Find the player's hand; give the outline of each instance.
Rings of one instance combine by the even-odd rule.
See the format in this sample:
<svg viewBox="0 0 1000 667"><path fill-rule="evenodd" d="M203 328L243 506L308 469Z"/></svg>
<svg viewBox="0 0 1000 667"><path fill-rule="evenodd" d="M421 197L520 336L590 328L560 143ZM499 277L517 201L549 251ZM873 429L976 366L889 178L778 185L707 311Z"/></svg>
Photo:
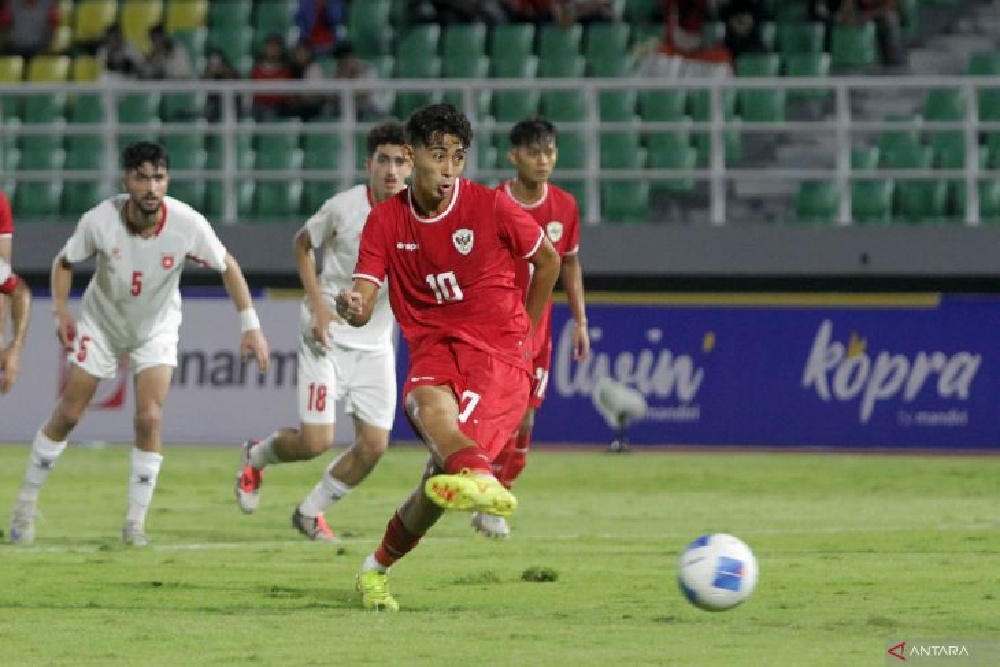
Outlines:
<svg viewBox="0 0 1000 667"><path fill-rule="evenodd" d="M324 303L315 308L312 319L311 330L314 339L323 347L329 348L330 344L328 332L331 322L339 322L340 318L328 307Z"/></svg>
<svg viewBox="0 0 1000 667"><path fill-rule="evenodd" d="M573 357L575 361L582 361L588 358L590 350L590 342L588 326L586 321L578 322L574 328L573 337Z"/></svg>
<svg viewBox="0 0 1000 667"><path fill-rule="evenodd" d="M58 312L55 314L56 320L56 335L65 352L71 352L74 348L74 342L76 338L77 328L75 319L69 312Z"/></svg>
<svg viewBox="0 0 1000 667"><path fill-rule="evenodd" d="M6 348L0 348L0 395L6 394L11 390L18 375L20 358L20 348L13 346Z"/></svg>
<svg viewBox="0 0 1000 667"><path fill-rule="evenodd" d="M336 298L337 314L350 324L355 317L362 315L363 305L361 294L355 291L350 291L345 289L340 291Z"/></svg>
<svg viewBox="0 0 1000 667"><path fill-rule="evenodd" d="M252 329L242 333L240 349L241 358L244 362L252 355L256 361L259 369L260 374L265 374L269 366L269 349L268 344L261 330L257 329Z"/></svg>

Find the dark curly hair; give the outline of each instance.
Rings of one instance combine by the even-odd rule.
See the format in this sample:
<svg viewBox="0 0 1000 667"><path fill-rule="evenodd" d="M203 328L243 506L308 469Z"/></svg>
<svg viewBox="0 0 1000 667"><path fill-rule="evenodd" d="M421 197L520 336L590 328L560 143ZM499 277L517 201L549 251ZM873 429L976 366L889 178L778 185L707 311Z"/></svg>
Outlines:
<svg viewBox="0 0 1000 667"><path fill-rule="evenodd" d="M373 157L380 145L385 145L402 146L406 144L406 131L404 126L399 122L394 119L390 119L372 127L367 136L367 153L368 157Z"/></svg>
<svg viewBox="0 0 1000 667"><path fill-rule="evenodd" d="M443 135L451 135L457 137L467 150L470 146L474 136L471 124L466 115L457 109L454 105L447 103L440 103L424 107L414 112L406 122L406 136L409 144L415 146L428 146Z"/></svg>
<svg viewBox="0 0 1000 667"><path fill-rule="evenodd" d="M169 169L169 157L166 150L159 144L146 141L139 141L128 146L121 153L121 165L123 170L130 171L137 169L144 163L149 163L156 167L161 166Z"/></svg>
<svg viewBox="0 0 1000 667"><path fill-rule="evenodd" d="M557 131L554 125L548 120L542 117L533 117L518 122L510 129L509 138L512 147L522 147L542 143L548 138L555 140L557 136Z"/></svg>

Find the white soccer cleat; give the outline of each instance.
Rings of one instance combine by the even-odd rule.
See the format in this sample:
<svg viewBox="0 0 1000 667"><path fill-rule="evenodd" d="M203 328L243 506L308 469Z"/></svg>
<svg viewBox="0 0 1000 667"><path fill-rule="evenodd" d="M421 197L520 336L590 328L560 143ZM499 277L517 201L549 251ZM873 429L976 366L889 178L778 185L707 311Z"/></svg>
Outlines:
<svg viewBox="0 0 1000 667"><path fill-rule="evenodd" d="M243 512L248 514L252 513L257 509L259 502L259 490L262 483L263 472L252 467L250 463L250 449L258 441L254 440L247 440L241 445L240 456L240 465L236 476L235 493L238 506Z"/></svg>
<svg viewBox="0 0 1000 667"><path fill-rule="evenodd" d="M134 521L127 521L124 526L122 532L122 541L124 545L139 547L147 547L150 541L148 536L145 532L144 527L141 523Z"/></svg>
<svg viewBox="0 0 1000 667"><path fill-rule="evenodd" d="M471 523L475 530L487 537L497 539L507 539L510 535L510 529L509 525L504 517L482 512L473 512Z"/></svg>
<svg viewBox="0 0 1000 667"><path fill-rule="evenodd" d="M32 544L35 540L36 535L35 526L36 506L31 503L20 502L15 505L12 513L9 537L11 543L15 544L28 545Z"/></svg>

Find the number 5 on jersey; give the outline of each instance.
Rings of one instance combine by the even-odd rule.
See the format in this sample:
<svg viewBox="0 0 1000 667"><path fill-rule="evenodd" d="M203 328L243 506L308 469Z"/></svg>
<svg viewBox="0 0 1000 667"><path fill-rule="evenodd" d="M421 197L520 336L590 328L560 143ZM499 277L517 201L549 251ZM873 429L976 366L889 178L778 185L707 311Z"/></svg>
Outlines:
<svg viewBox="0 0 1000 667"><path fill-rule="evenodd" d="M428 274L425 279L430 286L435 296L437 303L440 304L446 301L463 301L464 295L458 283L454 272L449 271L444 273L434 274Z"/></svg>

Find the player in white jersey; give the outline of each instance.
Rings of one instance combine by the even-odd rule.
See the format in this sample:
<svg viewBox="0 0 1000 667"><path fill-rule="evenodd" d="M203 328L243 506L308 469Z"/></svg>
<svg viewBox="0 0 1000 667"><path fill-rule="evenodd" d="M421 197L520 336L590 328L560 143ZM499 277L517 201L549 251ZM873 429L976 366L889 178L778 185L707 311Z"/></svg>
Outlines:
<svg viewBox="0 0 1000 667"><path fill-rule="evenodd" d="M216 269L239 314L242 326L240 349L244 359L252 353L262 373L267 369L269 354L244 276L235 259L228 253L205 218L185 203L165 195L169 181L167 153L157 144L138 141L122 152L122 181L126 194L107 199L83 215L71 237L54 259L51 272L51 290L58 337L68 354L69 367L64 391L50 418L36 434L12 519L10 538L15 543L31 543L35 536L34 518L40 489L66 446L66 439L83 415L101 380L115 377L118 357L128 355L135 388L135 442L131 454L127 510L122 535L123 542L141 547L149 543L144 524L162 462L161 415L177 359L178 334L181 320L180 275L187 260ZM79 323L67 307L72 278L72 265L96 256L96 269L84 293Z"/></svg>
<svg viewBox="0 0 1000 667"><path fill-rule="evenodd" d="M20 363L20 356L26 339L30 314L31 292L27 285L14 273L5 259L0 255L0 294L10 297L10 305L12 325L12 336L8 345L4 347L0 338L0 394L6 394L11 390L18 374Z"/></svg>
<svg viewBox="0 0 1000 667"><path fill-rule="evenodd" d="M323 454L334 442L335 402L342 397L355 425L356 441L327 467L320 481L294 511L291 524L310 540L335 541L323 512L366 478L387 448L395 410L396 384L392 341L393 317L386 296L378 301L371 321L361 329L349 326L335 314L335 295L353 284L352 273L357 261L361 232L372 206L402 190L412 168L404 153L405 135L403 125L388 121L372 128L367 137L367 185L358 185L329 199L297 232L294 245L297 265L306 296L303 303L298 358L298 383L299 429L282 428L261 440L244 442L236 482L236 498L241 511L251 514L258 506L263 470L267 465L313 459ZM322 273L317 276L314 252L318 248L322 250Z"/></svg>

